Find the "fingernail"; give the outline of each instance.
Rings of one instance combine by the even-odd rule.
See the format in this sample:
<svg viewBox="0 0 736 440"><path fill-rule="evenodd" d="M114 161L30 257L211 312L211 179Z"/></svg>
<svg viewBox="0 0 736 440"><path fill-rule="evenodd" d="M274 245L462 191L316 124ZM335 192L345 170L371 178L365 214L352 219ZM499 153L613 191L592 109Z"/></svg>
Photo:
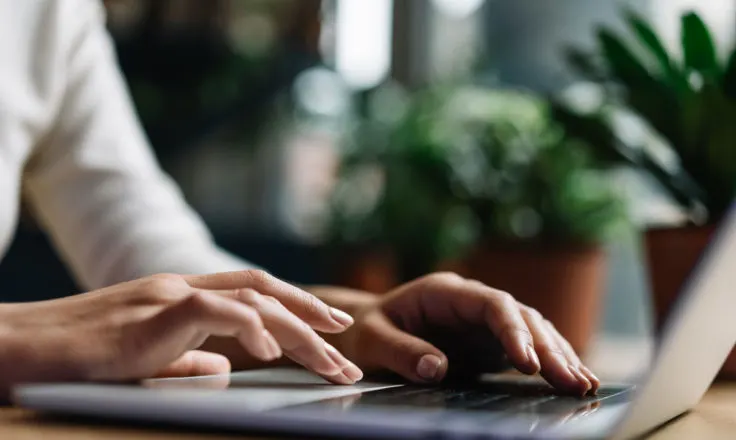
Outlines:
<svg viewBox="0 0 736 440"><path fill-rule="evenodd" d="M331 359L342 368L342 373L354 383L362 379L363 377L363 372L356 365L351 362L333 346L325 342L325 347Z"/></svg>
<svg viewBox="0 0 736 440"><path fill-rule="evenodd" d="M363 372L355 365L352 364L347 367L343 369L343 374L349 378L352 382L357 382L363 379Z"/></svg>
<svg viewBox="0 0 736 440"><path fill-rule="evenodd" d="M268 330L264 330L263 334L266 344L268 350L269 360L274 360L280 358L283 354L282 350L278 343L273 336Z"/></svg>
<svg viewBox="0 0 736 440"><path fill-rule="evenodd" d="M575 377L578 381L584 384L586 388L582 394L583 395L587 394L588 391L592 388L592 384L588 379L579 369L572 365L569 365L568 369Z"/></svg>
<svg viewBox="0 0 736 440"><path fill-rule="evenodd" d="M433 381L437 379L442 364L442 360L438 357L434 355L424 355L420 360L417 366L416 371L419 376L423 379L429 381Z"/></svg>
<svg viewBox="0 0 736 440"><path fill-rule="evenodd" d="M534 367L535 371L534 375L541 370L541 365L539 359L533 346L531 345L527 345L526 352L528 359L529 364Z"/></svg>
<svg viewBox="0 0 736 440"><path fill-rule="evenodd" d="M351 385L355 384L356 381L350 378L344 373L340 373L340 374L333 376L332 375L329 379L332 381L342 385Z"/></svg>
<svg viewBox="0 0 736 440"><path fill-rule="evenodd" d="M601 384L600 380L591 370L584 366L580 366L580 369L582 373L586 375L586 376L591 382L592 386L592 390L594 394L596 393Z"/></svg>
<svg viewBox="0 0 736 440"><path fill-rule="evenodd" d="M334 308L330 308L330 313L331 317L341 325L345 327L349 327L354 324L354 320L352 316L345 312L341 310Z"/></svg>
<svg viewBox="0 0 736 440"><path fill-rule="evenodd" d="M580 370L593 381L598 383L599 384L600 384L600 380L591 370L584 366L580 366Z"/></svg>

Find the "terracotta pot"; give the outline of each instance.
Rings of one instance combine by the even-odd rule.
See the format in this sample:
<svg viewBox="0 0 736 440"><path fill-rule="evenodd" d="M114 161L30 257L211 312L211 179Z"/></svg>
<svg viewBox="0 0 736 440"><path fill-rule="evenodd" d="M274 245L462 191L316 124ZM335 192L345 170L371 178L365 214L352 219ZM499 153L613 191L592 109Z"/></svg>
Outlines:
<svg viewBox="0 0 736 440"><path fill-rule="evenodd" d="M343 286L374 293L385 293L398 285L400 280L398 265L394 254L388 250L378 249L351 249L339 252L337 260L333 266L336 270L335 277L338 283Z"/></svg>
<svg viewBox="0 0 736 440"><path fill-rule="evenodd" d="M645 235L646 252L649 271L652 299L654 310L655 331L659 333L680 293L681 289L696 265L701 255L707 246L716 228L713 224L708 226L653 229L648 230ZM731 353L719 375L719 379L725 379L736 380L736 350Z"/></svg>
<svg viewBox="0 0 736 440"><path fill-rule="evenodd" d="M578 353L584 355L598 326L603 295L606 268L604 252L599 247L511 246L480 248L463 263L448 263L443 267L454 269L469 278L475 279L512 294L521 302L536 309L552 322Z"/></svg>

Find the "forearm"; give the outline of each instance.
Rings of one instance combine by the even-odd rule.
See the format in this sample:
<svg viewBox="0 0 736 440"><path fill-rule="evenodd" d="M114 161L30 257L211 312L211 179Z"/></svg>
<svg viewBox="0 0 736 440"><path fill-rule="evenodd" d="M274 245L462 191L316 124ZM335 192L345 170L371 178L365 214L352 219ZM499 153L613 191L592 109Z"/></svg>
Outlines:
<svg viewBox="0 0 736 440"><path fill-rule="evenodd" d="M360 291L345 288L328 286L301 287L319 298L330 306L340 309L354 316L359 313L361 308L368 306L377 299L376 295ZM234 370L245 370L261 368L268 366L283 366L294 365L286 356L273 363L268 364L256 359L246 352L234 338L220 338L214 337L207 340L201 349L207 351L223 354L230 359ZM326 341L340 349L340 339L342 335L332 335L322 334Z"/></svg>

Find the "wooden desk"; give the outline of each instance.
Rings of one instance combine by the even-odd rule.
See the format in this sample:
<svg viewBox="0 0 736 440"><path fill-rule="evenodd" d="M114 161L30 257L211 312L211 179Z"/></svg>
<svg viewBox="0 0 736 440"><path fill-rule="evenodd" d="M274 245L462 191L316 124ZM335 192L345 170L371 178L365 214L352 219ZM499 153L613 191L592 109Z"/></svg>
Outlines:
<svg viewBox="0 0 736 440"><path fill-rule="evenodd" d="M227 439L252 439L253 437L241 435L209 433L205 431L151 429L125 427L125 424L111 425L94 425L79 421L61 421L39 417L32 412L11 408L0 408L0 439L35 440L155 440L202 439L206 440ZM651 440L736 439L736 383L729 384L723 383L714 386L695 410L664 427L651 436ZM601 374L604 379L619 380L646 366L651 346L648 342L636 343L629 341L606 340L597 344L591 356L590 362Z"/></svg>
<svg viewBox="0 0 736 440"><path fill-rule="evenodd" d="M736 438L736 384L716 384L694 411L672 422L652 435L650 440L671 440L704 439L715 440Z"/></svg>

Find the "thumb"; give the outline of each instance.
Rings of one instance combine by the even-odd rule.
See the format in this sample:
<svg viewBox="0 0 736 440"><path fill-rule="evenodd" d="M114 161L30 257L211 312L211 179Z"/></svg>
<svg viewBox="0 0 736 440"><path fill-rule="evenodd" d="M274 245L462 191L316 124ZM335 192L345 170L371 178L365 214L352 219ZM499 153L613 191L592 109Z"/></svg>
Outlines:
<svg viewBox="0 0 736 440"><path fill-rule="evenodd" d="M431 344L398 328L384 314L377 313L366 318L366 339L360 342L361 350L368 363L394 372L413 382L424 383L435 383L441 381L447 373L448 365L448 359L443 352Z"/></svg>
<svg viewBox="0 0 736 440"><path fill-rule="evenodd" d="M231 366L229 360L224 356L217 354L203 351L193 350L185 353L180 357L154 376L159 377L182 377L205 376L211 376L231 373Z"/></svg>

